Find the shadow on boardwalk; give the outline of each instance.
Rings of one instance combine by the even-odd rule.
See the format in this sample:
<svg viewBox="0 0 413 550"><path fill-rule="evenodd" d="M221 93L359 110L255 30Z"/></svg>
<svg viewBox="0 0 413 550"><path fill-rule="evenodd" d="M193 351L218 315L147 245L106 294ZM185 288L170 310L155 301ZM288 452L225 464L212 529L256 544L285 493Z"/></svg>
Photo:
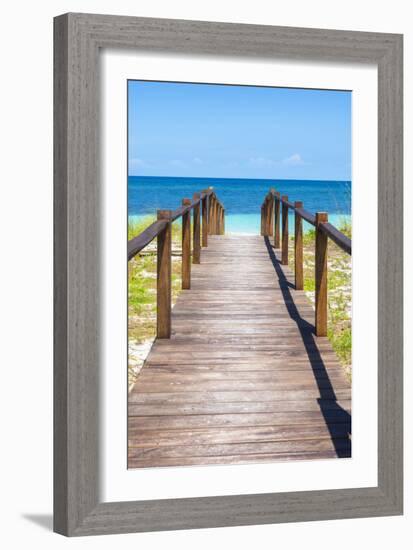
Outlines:
<svg viewBox="0 0 413 550"><path fill-rule="evenodd" d="M299 330L320 394L318 401L319 406L336 451L337 456L342 458L351 456L351 415L338 404L336 395L315 340L314 330L314 326L300 316L300 314L296 306L290 289L294 287L286 278L279 261L276 256L268 237L264 237L269 256L278 278L281 291L288 312L291 318L296 324ZM347 434L346 438L341 438L340 445L334 435L334 427L331 420L331 401L335 401L334 409L339 420L346 428ZM326 400L329 404L328 409L326 406ZM343 439L345 440L347 444L343 445ZM334 419L334 424L338 421Z"/></svg>

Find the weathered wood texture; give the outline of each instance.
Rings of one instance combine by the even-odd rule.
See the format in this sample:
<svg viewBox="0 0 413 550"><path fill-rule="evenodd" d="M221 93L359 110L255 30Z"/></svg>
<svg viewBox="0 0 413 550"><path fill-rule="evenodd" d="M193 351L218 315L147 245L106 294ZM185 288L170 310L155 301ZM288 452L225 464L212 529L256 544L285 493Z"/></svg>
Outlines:
<svg viewBox="0 0 413 550"><path fill-rule="evenodd" d="M282 265L288 265L288 251L289 237L288 210L288 206L286 202L282 202L282 251L281 255L282 259ZM282 196L283 201L288 201L288 196Z"/></svg>
<svg viewBox="0 0 413 550"><path fill-rule="evenodd" d="M201 203L202 205L201 209L202 217L202 247L207 247L208 245L208 196L204 196L202 199Z"/></svg>
<svg viewBox="0 0 413 550"><path fill-rule="evenodd" d="M182 285L182 289L190 289L191 281L191 212L187 211L182 217ZM186 197L182 202L183 206L190 205L192 200Z"/></svg>
<svg viewBox="0 0 413 550"><path fill-rule="evenodd" d="M192 258L193 264L200 264L201 248L201 229L200 206L199 202L193 209L193 256ZM194 202L200 199L200 193L194 193L193 198Z"/></svg>
<svg viewBox="0 0 413 550"><path fill-rule="evenodd" d="M350 255L352 250L351 239L346 236L335 227L331 224L327 222L321 223L320 229L330 238L343 250Z"/></svg>
<svg viewBox="0 0 413 550"><path fill-rule="evenodd" d="M303 290L304 279L303 270L303 228L302 219L296 210L295 215L295 226L294 249L294 259L295 281L295 286L296 290ZM296 201L294 204L296 209L299 209L303 207L303 203L300 201Z"/></svg>
<svg viewBox="0 0 413 550"><path fill-rule="evenodd" d="M279 192L275 192L274 203L274 245L276 249L280 249L280 197L280 193Z"/></svg>
<svg viewBox="0 0 413 550"><path fill-rule="evenodd" d="M153 240L159 235L159 233L165 229L167 222L164 220L157 220L136 237L132 239L128 242L128 260L132 258L149 244Z"/></svg>
<svg viewBox="0 0 413 550"><path fill-rule="evenodd" d="M320 212L316 214L316 234L315 257L315 300L316 304L315 319L316 336L327 336L327 289L328 267L327 263L328 235L321 230L321 224L328 221L328 213Z"/></svg>
<svg viewBox="0 0 413 550"><path fill-rule="evenodd" d="M161 339L170 337L171 331L171 224L169 221L171 218L171 210L158 210L157 214L158 220L168 220L168 223L163 231L157 236L157 329L157 337Z"/></svg>
<svg viewBox="0 0 413 550"><path fill-rule="evenodd" d="M271 196L268 201L267 210L267 217L266 224L267 228L266 233L269 237L273 235L274 226L273 222L274 214L274 198L275 197Z"/></svg>
<svg viewBox="0 0 413 550"><path fill-rule="evenodd" d="M264 236L265 234L265 207L263 204L261 207L261 228L260 232L261 236Z"/></svg>
<svg viewBox="0 0 413 550"><path fill-rule="evenodd" d="M293 272L287 267L282 266L268 239L258 236L210 236L209 247L203 251L202 264L193 266L191 290L182 292L172 312L172 332L170 340L156 340L129 398L128 434L129 438L128 463L130 468L206 464L229 464L351 456L350 386L327 338L315 338L313 331L314 310L304 293L292 288Z"/></svg>
<svg viewBox="0 0 413 550"><path fill-rule="evenodd" d="M216 196L212 195L209 197L208 204L208 233L213 235L214 231L214 213L215 197Z"/></svg>

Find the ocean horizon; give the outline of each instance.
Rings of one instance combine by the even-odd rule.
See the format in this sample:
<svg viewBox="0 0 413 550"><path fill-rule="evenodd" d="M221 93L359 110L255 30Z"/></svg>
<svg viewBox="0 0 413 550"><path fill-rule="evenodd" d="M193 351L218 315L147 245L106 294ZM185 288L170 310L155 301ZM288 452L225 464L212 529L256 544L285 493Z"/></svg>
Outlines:
<svg viewBox="0 0 413 550"><path fill-rule="evenodd" d="M302 201L305 209L314 214L317 211L328 212L330 222L338 227L344 223L351 223L351 181L323 180L305 180L218 178L166 177L148 176L128 176L128 222L142 219L148 216L155 216L157 208L174 210L180 206L183 198L192 198L195 193L212 186L225 208L225 228L227 233L256 234L260 232L260 210L265 194L272 188L287 196L289 201ZM290 232L293 228L293 213L289 212ZM305 222L304 231L312 227Z"/></svg>

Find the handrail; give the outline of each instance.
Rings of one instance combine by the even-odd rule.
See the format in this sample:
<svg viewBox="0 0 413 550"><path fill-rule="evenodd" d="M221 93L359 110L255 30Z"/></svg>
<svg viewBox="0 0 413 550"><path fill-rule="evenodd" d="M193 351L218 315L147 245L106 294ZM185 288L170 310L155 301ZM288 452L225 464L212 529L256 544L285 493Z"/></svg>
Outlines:
<svg viewBox="0 0 413 550"><path fill-rule="evenodd" d="M208 247L208 234L215 235L225 234L225 209L217 197L215 191L211 187L194 194L192 199L184 198L180 207L173 211L167 210L157 210L158 219L138 235L128 241L128 261L144 249L157 236L157 338L170 338L171 331L171 225L177 219L182 217L182 289L190 289L191 271L191 258L194 265L201 262L201 247ZM191 210L193 214L192 253L191 251Z"/></svg>
<svg viewBox="0 0 413 550"><path fill-rule="evenodd" d="M217 203L220 207L224 208L225 211L225 209L223 205L219 199L215 196L215 199Z"/></svg>
<svg viewBox="0 0 413 550"><path fill-rule="evenodd" d="M182 206L177 209L171 213L171 217L170 221L172 222L183 215L191 210L196 206L199 205L202 200L206 197L210 195L210 192L209 194L205 194L201 193L199 199L194 200L189 204L185 206Z"/></svg>
<svg viewBox="0 0 413 550"><path fill-rule="evenodd" d="M163 231L168 224L167 220L158 220L154 222L143 231L139 235L128 241L128 260L132 259L132 258L148 245L156 237Z"/></svg>
<svg viewBox="0 0 413 550"><path fill-rule="evenodd" d="M351 239L346 236L333 225L327 222L325 222L320 224L320 229L329 237L345 252L351 255L352 251L352 246Z"/></svg>
<svg viewBox="0 0 413 550"><path fill-rule="evenodd" d="M281 202L285 205L290 209L295 210L295 207L293 203L284 198L281 198Z"/></svg>
<svg viewBox="0 0 413 550"><path fill-rule="evenodd" d="M274 235L274 247L281 250L281 264L288 265L289 230L288 225L288 209L294 210L295 216L294 260L295 280L295 286L297 290L303 290L303 236L302 219L314 226L316 230L315 249L315 279L316 283L315 302L315 331L317 336L327 336L327 244L329 238L346 253L351 255L352 251L351 239L328 222L328 214L324 212L318 212L314 215L304 209L302 201L290 202L287 196L282 196L272 188L265 197L261 210L261 234L266 237ZM280 230L280 216L282 221Z"/></svg>
<svg viewBox="0 0 413 550"><path fill-rule="evenodd" d="M301 207L298 207L286 198L285 197L277 198L277 193L273 190L271 190L265 197L261 208L265 209L267 205L267 202L273 198L278 201L289 209L291 209L302 218L313 226L316 226L316 216ZM351 240L345 234L340 231L333 225L327 222L324 229L325 234L333 240L342 250L351 255ZM268 235L272 235L272 232L270 228Z"/></svg>
<svg viewBox="0 0 413 550"><path fill-rule="evenodd" d="M305 210L302 208L295 208L295 212L302 218L312 225L315 226L316 222L316 217L309 212Z"/></svg>
<svg viewBox="0 0 413 550"><path fill-rule="evenodd" d="M171 217L171 222L175 221L178 218L184 215L184 214L192 209L192 202L190 205L186 206L179 207L179 208L172 212Z"/></svg>
<svg viewBox="0 0 413 550"><path fill-rule="evenodd" d="M149 226L138 235L128 241L128 260L132 259L137 254L151 242L159 233L163 231L167 223L167 220L157 220ZM170 222L174 221L200 204L206 198L214 196L217 204L225 213L225 209L222 204L216 197L214 190L210 189L200 193L198 198L194 200L188 205L182 206L171 212L170 217Z"/></svg>
<svg viewBox="0 0 413 550"><path fill-rule="evenodd" d="M214 192L212 188L208 188L210 189L204 190L200 193L200 198L202 199L211 195L212 194L214 194Z"/></svg>

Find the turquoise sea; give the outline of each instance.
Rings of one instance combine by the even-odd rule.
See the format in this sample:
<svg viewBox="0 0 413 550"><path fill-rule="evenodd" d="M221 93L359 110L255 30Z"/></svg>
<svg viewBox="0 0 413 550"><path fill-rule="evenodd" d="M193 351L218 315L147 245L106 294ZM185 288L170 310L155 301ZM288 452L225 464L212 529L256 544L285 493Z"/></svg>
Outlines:
<svg viewBox="0 0 413 550"><path fill-rule="evenodd" d="M319 211L328 212L330 222L339 227L344 221L351 221L351 181L282 180L195 178L167 177L128 176L128 219L138 219L150 215L155 215L157 209L169 209L174 210L180 206L182 198L192 198L193 194L206 188L212 186L226 209L226 233L253 233L258 234L260 230L260 208L264 197L270 188L274 188L283 195L287 195L290 201L302 200L304 204L304 208L312 213ZM290 213L290 223L293 224L293 214Z"/></svg>

